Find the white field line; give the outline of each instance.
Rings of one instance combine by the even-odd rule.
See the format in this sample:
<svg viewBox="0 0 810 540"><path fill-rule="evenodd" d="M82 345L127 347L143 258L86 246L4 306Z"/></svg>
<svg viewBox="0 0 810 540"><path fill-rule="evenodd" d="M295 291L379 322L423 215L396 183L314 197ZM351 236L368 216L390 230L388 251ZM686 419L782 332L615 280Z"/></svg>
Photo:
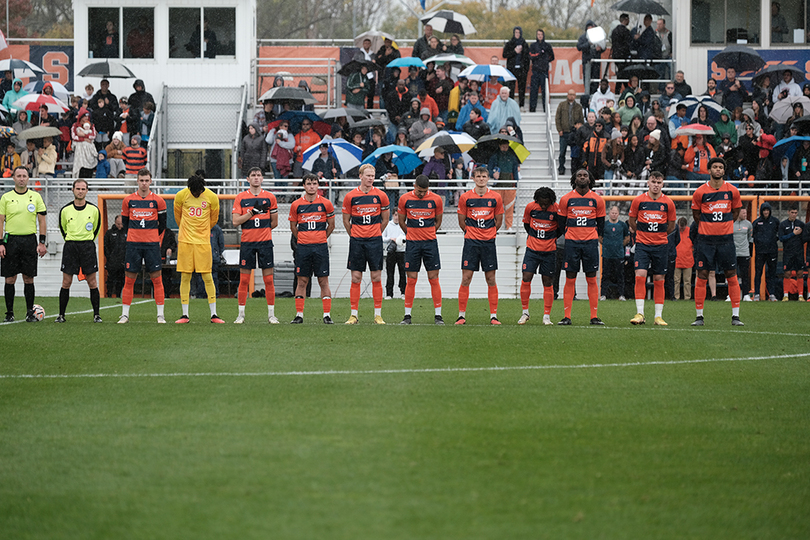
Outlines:
<svg viewBox="0 0 810 540"><path fill-rule="evenodd" d="M374 370L328 370L273 372L210 372L140 373L54 374L32 374L0 375L0 379L70 379L93 378L159 378L182 377L278 377L301 376L358 375L412 374L443 373L503 372L508 371L586 369L640 367L655 365L664 366L726 362L743 362L748 361L789 359L810 357L810 352L804 353L777 355L730 358L616 363L564 365L495 366L484 367L438 368Z"/></svg>
<svg viewBox="0 0 810 540"><path fill-rule="evenodd" d="M87 310L66 313L66 317L69 316L81 314L93 313L92 309ZM0 322L0 326L6 325L17 324L25 321L24 317L16 320L10 323ZM114 308L119 308L122 306L119 304L113 304L106 306L100 306L100 310ZM131 304L136 305L145 303L154 302L154 300L140 300ZM55 319L58 314L52 315L46 315L43 319Z"/></svg>

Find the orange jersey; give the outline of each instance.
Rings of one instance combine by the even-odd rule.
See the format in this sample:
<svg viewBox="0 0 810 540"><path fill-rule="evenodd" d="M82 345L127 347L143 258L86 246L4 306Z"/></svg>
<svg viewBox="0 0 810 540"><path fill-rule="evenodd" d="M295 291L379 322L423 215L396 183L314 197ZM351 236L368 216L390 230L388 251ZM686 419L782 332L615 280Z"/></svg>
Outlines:
<svg viewBox="0 0 810 540"><path fill-rule="evenodd" d="M733 238L733 210L741 208L742 204L739 192L736 187L725 181L717 191L707 182L697 189L693 195L691 206L692 210L699 210L701 214L698 226L698 234L704 237L714 237L714 240L723 240Z"/></svg>
<svg viewBox="0 0 810 540"><path fill-rule="evenodd" d="M269 210L264 213L256 215L249 219L241 225L241 242L264 242L272 240L272 215L277 214L278 208L276 196L262 189L258 195L254 195L248 190L237 195L233 207L232 213L242 215L250 213L252 208L258 205L269 205Z"/></svg>
<svg viewBox="0 0 810 540"><path fill-rule="evenodd" d="M647 245L660 245L667 244L667 223L676 219L676 212L674 202L666 195L662 193L658 199L652 199L647 192L633 199L629 213L630 217L636 218L637 222L636 242Z"/></svg>
<svg viewBox="0 0 810 540"><path fill-rule="evenodd" d="M474 189L463 193L458 202L458 214L464 215L466 225L465 238L477 240L494 240L496 235L495 217L504 214L504 208L501 195L495 191L488 189L484 195L478 195Z"/></svg>
<svg viewBox="0 0 810 540"><path fill-rule="evenodd" d="M558 225L557 217L558 215L558 207L556 203L552 203L548 208L544 210L535 201L531 201L525 208L523 219L523 223L528 224L531 230L527 238L527 248L534 251L545 252L551 252L556 251L556 244Z"/></svg>
<svg viewBox="0 0 810 540"><path fill-rule="evenodd" d="M327 242L327 237L326 232L328 219L334 217L334 208L332 203L318 194L313 202L308 201L303 196L293 202L290 208L289 221L298 224L298 235L297 240L298 244L323 244Z"/></svg>
<svg viewBox="0 0 810 540"><path fill-rule="evenodd" d="M160 243L161 239L158 230L158 213L165 213L167 208L164 200L150 191L147 197L143 198L136 192L125 197L122 203L121 215L129 219L127 234L127 242L141 242Z"/></svg>
<svg viewBox="0 0 810 540"><path fill-rule="evenodd" d="M420 241L436 239L436 218L443 213L443 201L438 195L430 191L420 200L413 191L399 197L398 213L406 217L406 241Z"/></svg>
<svg viewBox="0 0 810 540"><path fill-rule="evenodd" d="M565 236L566 240L584 241L598 239L597 226L597 219L606 217L605 204L603 198L592 191L588 191L585 195L580 195L575 189L561 197L558 206L558 212L566 221L566 229Z"/></svg>
<svg viewBox="0 0 810 540"><path fill-rule="evenodd" d="M372 187L367 194L358 187L345 196L343 202L343 213L351 215L351 236L357 238L373 238L382 236L381 223L382 211L388 208L390 203L386 194L377 188Z"/></svg>

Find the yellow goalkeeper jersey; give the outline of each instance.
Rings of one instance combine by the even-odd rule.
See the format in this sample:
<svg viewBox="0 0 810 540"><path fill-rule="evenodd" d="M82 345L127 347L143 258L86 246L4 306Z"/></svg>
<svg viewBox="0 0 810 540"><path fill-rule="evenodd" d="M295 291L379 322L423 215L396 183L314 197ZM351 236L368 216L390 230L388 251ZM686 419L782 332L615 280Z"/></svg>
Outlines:
<svg viewBox="0 0 810 540"><path fill-rule="evenodd" d="M210 244L210 230L219 220L219 201L216 195L210 190L206 188L199 197L194 197L188 188L184 188L175 196L174 205L175 218L179 228L178 241L191 244Z"/></svg>

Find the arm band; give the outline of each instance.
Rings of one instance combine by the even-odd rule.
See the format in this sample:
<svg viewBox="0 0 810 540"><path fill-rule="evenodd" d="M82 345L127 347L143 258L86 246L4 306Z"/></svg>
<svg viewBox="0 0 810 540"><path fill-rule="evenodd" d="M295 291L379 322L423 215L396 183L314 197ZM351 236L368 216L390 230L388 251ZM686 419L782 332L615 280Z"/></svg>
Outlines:
<svg viewBox="0 0 810 540"><path fill-rule="evenodd" d="M46 235L44 234L40 234L39 237L39 243L41 244L45 244L46 242Z"/></svg>

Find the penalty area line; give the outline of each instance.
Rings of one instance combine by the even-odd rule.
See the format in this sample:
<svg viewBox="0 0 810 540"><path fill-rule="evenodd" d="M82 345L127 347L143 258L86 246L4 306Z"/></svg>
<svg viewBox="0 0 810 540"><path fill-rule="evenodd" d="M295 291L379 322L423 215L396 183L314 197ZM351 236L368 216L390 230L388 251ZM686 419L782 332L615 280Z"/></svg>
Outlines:
<svg viewBox="0 0 810 540"><path fill-rule="evenodd" d="M113 378L167 378L190 377L272 377L350 375L424 374L435 373L463 373L544 370L591 369L620 368L654 366L671 366L710 363L789 359L810 357L810 352L804 353L747 357L640 362L563 365L497 366L445 368L395 369L365 370L328 370L269 372L216 372L132 373L58 374L0 374L0 379L50 379Z"/></svg>

